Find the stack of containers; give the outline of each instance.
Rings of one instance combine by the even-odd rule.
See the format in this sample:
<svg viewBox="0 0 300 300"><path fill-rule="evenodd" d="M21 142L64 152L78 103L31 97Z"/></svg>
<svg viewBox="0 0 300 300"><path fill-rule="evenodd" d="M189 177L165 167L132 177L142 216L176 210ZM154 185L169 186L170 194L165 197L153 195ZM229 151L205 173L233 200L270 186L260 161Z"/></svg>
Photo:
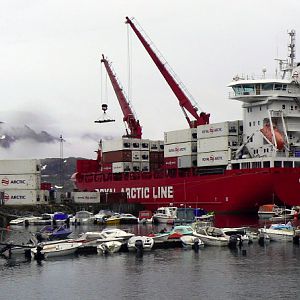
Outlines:
<svg viewBox="0 0 300 300"><path fill-rule="evenodd" d="M0 191L4 192L4 205L29 205L44 204L48 199L49 195L49 191L45 190L41 190L41 172L40 161L35 159L28 160L0 160Z"/></svg>
<svg viewBox="0 0 300 300"><path fill-rule="evenodd" d="M198 167L202 167L217 166L227 165L233 153L238 149L242 142L243 127L241 121L230 121L226 122L204 125L197 126L197 138L198 136L197 145L197 163Z"/></svg>
<svg viewBox="0 0 300 300"><path fill-rule="evenodd" d="M168 169L185 168L197 167L197 128L188 128L190 129L179 130L175 131L165 132L164 137L164 167Z"/></svg>
<svg viewBox="0 0 300 300"><path fill-rule="evenodd" d="M158 141L150 141L149 158L150 167L150 171L154 171L161 168L163 166L164 162L164 142L162 141L156 140Z"/></svg>
<svg viewBox="0 0 300 300"><path fill-rule="evenodd" d="M103 141L102 146L103 164L102 171L109 173L138 172L141 171L148 172L150 168L149 165L149 153L150 141L145 139L133 139L123 138L117 140Z"/></svg>

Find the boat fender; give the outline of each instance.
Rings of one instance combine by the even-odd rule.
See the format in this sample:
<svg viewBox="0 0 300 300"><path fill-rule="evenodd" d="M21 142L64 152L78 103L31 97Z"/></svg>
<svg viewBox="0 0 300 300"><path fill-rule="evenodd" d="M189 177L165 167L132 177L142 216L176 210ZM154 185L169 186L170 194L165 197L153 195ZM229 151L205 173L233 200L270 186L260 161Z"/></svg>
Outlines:
<svg viewBox="0 0 300 300"><path fill-rule="evenodd" d="M29 225L29 221L27 220L24 221L25 227L28 227Z"/></svg>
<svg viewBox="0 0 300 300"><path fill-rule="evenodd" d="M142 256L143 254L143 241L141 240L136 240L135 243L135 247L137 252L137 256Z"/></svg>
<svg viewBox="0 0 300 300"><path fill-rule="evenodd" d="M199 241L200 242L198 238L194 240L194 243L193 248L195 252L198 252L200 247L199 245Z"/></svg>

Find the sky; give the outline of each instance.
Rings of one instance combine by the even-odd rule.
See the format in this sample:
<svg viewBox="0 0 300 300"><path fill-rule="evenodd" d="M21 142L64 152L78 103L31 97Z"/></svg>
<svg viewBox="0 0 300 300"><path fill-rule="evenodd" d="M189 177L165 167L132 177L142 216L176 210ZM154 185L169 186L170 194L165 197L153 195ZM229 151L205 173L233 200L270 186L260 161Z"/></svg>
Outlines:
<svg viewBox="0 0 300 300"><path fill-rule="evenodd" d="M121 137L125 132L122 113L101 61L101 54L105 55L112 63L119 80L129 95L131 104L143 128L143 137L154 140L163 139L163 132L189 127L175 97L142 45L125 22L126 15L135 18L191 93L201 109L211 114L211 123L242 118L241 103L228 99L229 90L227 86L236 74L261 75L264 66L270 76L274 74L276 66L274 58L287 58L288 30L295 29L297 47L297 30L300 26L300 2L296 0L281 1L277 0L253 0L249 2L236 0L79 0L0 0L0 71L1 121L16 129L26 125L38 133L44 131L55 137L64 136L63 156L94 158L99 140ZM10 148L0 149L1 159L60 157L61 145L57 139L49 143L38 143L33 140L27 138L16 141ZM100 106L104 103L108 104L107 115L117 121L100 125L93 122L104 116Z"/></svg>

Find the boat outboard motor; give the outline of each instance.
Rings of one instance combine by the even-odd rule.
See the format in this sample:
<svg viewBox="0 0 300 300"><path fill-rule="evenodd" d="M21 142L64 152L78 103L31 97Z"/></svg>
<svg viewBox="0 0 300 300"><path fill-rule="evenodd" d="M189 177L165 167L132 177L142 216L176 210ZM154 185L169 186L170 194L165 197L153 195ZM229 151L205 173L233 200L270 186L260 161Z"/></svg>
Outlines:
<svg viewBox="0 0 300 300"><path fill-rule="evenodd" d="M199 252L199 248L200 248L199 242L200 242L198 238L197 237L194 241L193 248L195 252Z"/></svg>
<svg viewBox="0 0 300 300"><path fill-rule="evenodd" d="M36 256L35 254L35 259L38 261L40 261L44 259L45 259L45 257L43 253L41 252L43 249L43 247L39 245L38 245L36 249L37 249Z"/></svg>
<svg viewBox="0 0 300 300"><path fill-rule="evenodd" d="M229 248L233 249L236 248L239 240L238 235L231 235L229 239L229 243L228 244Z"/></svg>
<svg viewBox="0 0 300 300"><path fill-rule="evenodd" d="M300 243L299 242L299 238L300 238L299 234L295 234L297 235L294 235L293 239L293 243L297 245L299 245Z"/></svg>
<svg viewBox="0 0 300 300"><path fill-rule="evenodd" d="M39 244L40 243L44 240L43 239L42 234L38 232L36 234L36 238Z"/></svg>
<svg viewBox="0 0 300 300"><path fill-rule="evenodd" d="M137 255L140 256L144 255L143 254L143 241L141 240L136 240L135 243L135 247L137 251Z"/></svg>
<svg viewBox="0 0 300 300"><path fill-rule="evenodd" d="M264 233L260 233L258 239L258 243L260 246L264 246L267 240L268 236Z"/></svg>

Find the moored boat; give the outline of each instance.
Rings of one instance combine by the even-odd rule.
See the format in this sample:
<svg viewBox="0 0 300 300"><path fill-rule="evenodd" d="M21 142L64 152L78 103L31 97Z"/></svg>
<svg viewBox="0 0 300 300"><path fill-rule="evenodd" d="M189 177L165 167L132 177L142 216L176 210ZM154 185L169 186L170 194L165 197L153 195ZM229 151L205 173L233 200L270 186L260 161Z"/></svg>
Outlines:
<svg viewBox="0 0 300 300"><path fill-rule="evenodd" d="M228 246L229 244L230 237L225 234L220 228L212 227L198 227L193 233L194 236L199 238L203 241L205 245L212 246Z"/></svg>
<svg viewBox="0 0 300 300"><path fill-rule="evenodd" d="M128 240L127 245L129 251L139 251L137 250L150 251L153 247L154 243L154 239L152 237L146 236L133 236Z"/></svg>

